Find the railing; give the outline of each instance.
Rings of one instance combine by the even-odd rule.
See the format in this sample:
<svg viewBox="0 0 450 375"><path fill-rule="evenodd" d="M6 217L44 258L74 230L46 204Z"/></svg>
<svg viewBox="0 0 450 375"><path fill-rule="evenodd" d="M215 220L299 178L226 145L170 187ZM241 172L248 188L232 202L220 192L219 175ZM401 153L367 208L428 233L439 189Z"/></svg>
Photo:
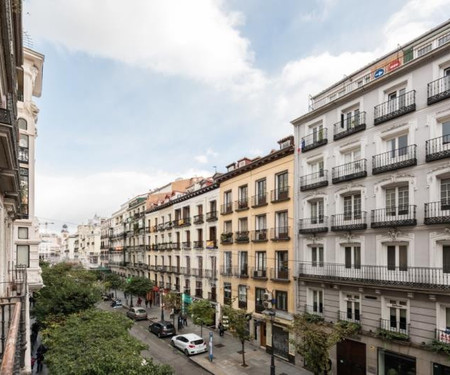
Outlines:
<svg viewBox="0 0 450 375"><path fill-rule="evenodd" d="M252 197L252 206L253 208L262 206L267 205L267 197L265 192L260 194Z"/></svg>
<svg viewBox="0 0 450 375"><path fill-rule="evenodd" d="M437 224L450 223L450 201L441 201L437 202L425 203L425 213L424 224Z"/></svg>
<svg viewBox="0 0 450 375"><path fill-rule="evenodd" d="M437 329L435 330L436 336L436 340L442 343L446 344L450 344L450 330L447 329L443 330Z"/></svg>
<svg viewBox="0 0 450 375"><path fill-rule="evenodd" d="M301 148L302 152L305 152L321 146L327 144L328 141L327 136L327 128L322 128L317 131L310 134L306 136L301 139Z"/></svg>
<svg viewBox="0 0 450 375"><path fill-rule="evenodd" d="M337 140L366 129L366 112L360 112L359 114L351 116L350 118L344 117L341 120L341 121L334 124L334 140Z"/></svg>
<svg viewBox="0 0 450 375"><path fill-rule="evenodd" d="M198 214L200 215L195 215L194 218L194 224L202 224L204 221L204 215L202 214Z"/></svg>
<svg viewBox="0 0 450 375"><path fill-rule="evenodd" d="M413 111L416 109L415 96L415 89L406 93L395 98L378 105L374 109L374 125L377 125L392 119L396 118L405 114Z"/></svg>
<svg viewBox="0 0 450 375"><path fill-rule="evenodd" d="M314 189L321 187L327 186L328 185L328 181L327 170L319 170L321 171L317 172L303 176L300 177L300 190L303 191Z"/></svg>
<svg viewBox="0 0 450 375"><path fill-rule="evenodd" d="M361 315L359 311L357 310L349 310L347 311L338 311L338 320L341 321L345 321L352 322L360 324L361 319Z"/></svg>
<svg viewBox="0 0 450 375"><path fill-rule="evenodd" d="M405 337L409 337L410 325L410 324L405 321L398 321L387 319L380 319L380 328L381 330L393 332L401 334L407 336Z"/></svg>
<svg viewBox="0 0 450 375"><path fill-rule="evenodd" d="M204 270L205 274L204 278L205 277L209 279L217 279L217 274L218 274L217 270L213 269L206 269Z"/></svg>
<svg viewBox="0 0 450 375"><path fill-rule="evenodd" d="M226 232L221 234L221 244L232 244L233 242L233 233L228 233Z"/></svg>
<svg viewBox="0 0 450 375"><path fill-rule="evenodd" d="M401 206L393 206L386 208L382 209L378 209L372 210L371 215L371 228L383 228L395 226L406 226L417 225L416 214L416 205L403 205Z"/></svg>
<svg viewBox="0 0 450 375"><path fill-rule="evenodd" d="M217 249L217 240L213 239L215 240L207 240L206 243L206 249Z"/></svg>
<svg viewBox="0 0 450 375"><path fill-rule="evenodd" d="M270 232L270 239L273 241L286 241L290 240L290 227L284 226L286 227L280 227L272 228Z"/></svg>
<svg viewBox="0 0 450 375"><path fill-rule="evenodd" d="M182 249L185 250L189 250L191 247L191 243L190 241L186 241L182 243Z"/></svg>
<svg viewBox="0 0 450 375"><path fill-rule="evenodd" d="M164 229L168 230L172 229L173 225L173 222L171 221L167 221L169 222L164 223Z"/></svg>
<svg viewBox="0 0 450 375"><path fill-rule="evenodd" d="M279 267L277 268L271 268L270 271L270 277L272 280L279 281L289 281L290 269L286 267Z"/></svg>
<svg viewBox="0 0 450 375"><path fill-rule="evenodd" d="M305 312L309 314L320 315L318 316L323 316L323 303L315 303L312 305L305 305Z"/></svg>
<svg viewBox="0 0 450 375"><path fill-rule="evenodd" d="M249 231L238 231L236 232L235 233L235 242L238 243L248 243L249 241Z"/></svg>
<svg viewBox="0 0 450 375"><path fill-rule="evenodd" d="M328 217L326 216L321 215L316 217L310 218L300 219L299 222L299 233L303 234L314 233L320 233L327 232L328 230Z"/></svg>
<svg viewBox="0 0 450 375"><path fill-rule="evenodd" d="M191 267L181 267L181 273L187 276L188 276L192 275L192 271Z"/></svg>
<svg viewBox="0 0 450 375"><path fill-rule="evenodd" d="M230 266L222 266L220 272L222 276L229 277L233 276L233 268Z"/></svg>
<svg viewBox="0 0 450 375"><path fill-rule="evenodd" d="M191 269L192 273L191 274L196 277L203 278L204 274L203 269L201 268L193 268Z"/></svg>
<svg viewBox="0 0 450 375"><path fill-rule="evenodd" d="M346 281L353 282L357 284L375 285L406 286L413 288L436 289L450 289L450 273L444 271L442 267L406 267L400 266L392 267L387 265L383 266L377 265L359 265L356 267L349 264L322 262L299 262L299 277L304 277L318 279L324 279Z"/></svg>
<svg viewBox="0 0 450 375"><path fill-rule="evenodd" d="M332 171L332 183L337 183L352 180L358 178L367 177L367 168L366 170L367 160L365 159L361 159L356 161L347 163L333 168Z"/></svg>
<svg viewBox="0 0 450 375"><path fill-rule="evenodd" d="M216 221L218 218L217 211L211 211L206 213L206 221Z"/></svg>
<svg viewBox="0 0 450 375"><path fill-rule="evenodd" d="M202 249L204 248L203 241L194 241L194 246L193 244L194 249Z"/></svg>
<svg viewBox="0 0 450 375"><path fill-rule="evenodd" d="M234 272L236 277L244 278L248 278L249 276L249 269L247 265L243 265L241 266L236 268Z"/></svg>
<svg viewBox="0 0 450 375"><path fill-rule="evenodd" d="M177 220L174 220L174 227L182 227L191 225L191 218L189 217L185 217Z"/></svg>
<svg viewBox="0 0 450 375"><path fill-rule="evenodd" d="M176 243L172 243L172 248L175 250L181 250L181 243L179 242L174 242Z"/></svg>
<svg viewBox="0 0 450 375"><path fill-rule="evenodd" d="M262 313L265 309L264 305L260 303L255 302L255 312L260 313Z"/></svg>
<svg viewBox="0 0 450 375"><path fill-rule="evenodd" d="M450 157L450 135L446 135L432 139L426 141L426 161L428 162L442 159Z"/></svg>
<svg viewBox="0 0 450 375"><path fill-rule="evenodd" d="M232 203L226 203L221 205L221 213L222 215L229 214L233 212L233 208Z"/></svg>
<svg viewBox="0 0 450 375"><path fill-rule="evenodd" d="M251 272L251 277L255 279L267 279L267 275L268 273L266 268L253 268Z"/></svg>
<svg viewBox="0 0 450 375"><path fill-rule="evenodd" d="M0 373L5 375L20 374L20 368L24 366L26 344L25 331L24 307L22 301L12 302L12 298L7 298L8 302L4 302L0 303L1 334L0 343L0 354L1 364Z"/></svg>
<svg viewBox="0 0 450 375"><path fill-rule="evenodd" d="M416 151L417 145L413 144L405 147L400 148L376 155L372 156L372 173L377 174L416 165L417 164Z"/></svg>
<svg viewBox="0 0 450 375"><path fill-rule="evenodd" d="M286 187L276 189L271 191L271 202L273 203L285 201L290 199L289 194L289 186L284 186Z"/></svg>
<svg viewBox="0 0 450 375"><path fill-rule="evenodd" d="M445 76L427 84L427 104L429 105L440 101L449 97L450 97L450 76Z"/></svg>
<svg viewBox="0 0 450 375"><path fill-rule="evenodd" d="M249 207L248 203L248 199L247 198L243 198L235 202L235 209L236 211L247 210Z"/></svg>
<svg viewBox="0 0 450 375"><path fill-rule="evenodd" d="M342 214L334 215L331 216L331 230L335 231L363 230L367 228L367 213L364 211L353 211Z"/></svg>
<svg viewBox="0 0 450 375"><path fill-rule="evenodd" d="M252 231L252 235L251 236L252 242L263 242L268 241L267 229L259 229L261 230L256 230Z"/></svg>
<svg viewBox="0 0 450 375"><path fill-rule="evenodd" d="M28 147L25 147L19 146L19 150L18 157L19 162L26 163L30 162L29 161L29 151Z"/></svg>

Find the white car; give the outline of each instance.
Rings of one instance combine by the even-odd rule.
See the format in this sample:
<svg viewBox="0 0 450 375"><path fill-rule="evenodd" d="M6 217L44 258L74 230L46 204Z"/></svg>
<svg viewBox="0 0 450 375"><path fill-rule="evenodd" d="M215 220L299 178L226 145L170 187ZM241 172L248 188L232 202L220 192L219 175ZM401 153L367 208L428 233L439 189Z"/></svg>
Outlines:
<svg viewBox="0 0 450 375"><path fill-rule="evenodd" d="M205 341L199 336L195 334L189 333L191 334L186 334L174 336L171 340L171 345L183 351L187 356L195 354L202 353L207 351L207 347Z"/></svg>

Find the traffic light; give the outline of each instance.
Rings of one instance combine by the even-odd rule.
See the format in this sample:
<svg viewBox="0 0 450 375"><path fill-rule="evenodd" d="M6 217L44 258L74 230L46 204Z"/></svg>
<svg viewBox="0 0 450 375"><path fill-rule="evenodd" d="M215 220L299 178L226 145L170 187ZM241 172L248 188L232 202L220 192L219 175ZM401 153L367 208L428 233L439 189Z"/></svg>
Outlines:
<svg viewBox="0 0 450 375"><path fill-rule="evenodd" d="M263 305L265 309L271 309L273 308L272 301L272 294L268 292L265 292L263 296Z"/></svg>

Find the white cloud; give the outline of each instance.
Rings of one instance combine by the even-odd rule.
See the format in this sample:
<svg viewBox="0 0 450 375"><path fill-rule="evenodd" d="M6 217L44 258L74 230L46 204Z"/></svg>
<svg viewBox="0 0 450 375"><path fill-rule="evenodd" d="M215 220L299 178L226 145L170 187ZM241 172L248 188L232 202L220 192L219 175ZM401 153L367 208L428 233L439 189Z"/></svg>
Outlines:
<svg viewBox="0 0 450 375"><path fill-rule="evenodd" d="M168 0L160 1L138 0L129 0L125 3L119 0L30 0L24 4L29 15L26 19L26 28L33 38L47 40L62 46L71 51L80 51L96 56L113 59L160 73L184 77L210 85L220 89L232 89L239 93L244 93L263 87L265 80L263 73L253 67L254 56L251 50L249 40L241 36L236 27L245 22L242 13L225 11L221 0L202 0L190 1Z"/></svg>
<svg viewBox="0 0 450 375"><path fill-rule="evenodd" d="M205 153L205 154L194 156L194 160L202 164L204 164L208 163L210 159L209 157L217 158L219 154L211 149L213 148L208 148Z"/></svg>
<svg viewBox="0 0 450 375"><path fill-rule="evenodd" d="M313 9L312 11L307 13L301 14L300 19L306 22L323 22L328 18L330 13L332 9L336 4L336 0L317 0L317 8Z"/></svg>
<svg viewBox="0 0 450 375"><path fill-rule="evenodd" d="M194 157L195 160L200 163L205 164L208 162L208 159L206 155L199 155Z"/></svg>

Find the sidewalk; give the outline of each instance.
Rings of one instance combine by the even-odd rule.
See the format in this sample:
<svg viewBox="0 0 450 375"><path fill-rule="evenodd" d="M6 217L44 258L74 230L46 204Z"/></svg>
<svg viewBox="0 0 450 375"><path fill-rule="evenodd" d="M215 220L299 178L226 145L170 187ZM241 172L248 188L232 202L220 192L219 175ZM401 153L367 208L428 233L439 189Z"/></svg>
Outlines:
<svg viewBox="0 0 450 375"><path fill-rule="evenodd" d="M202 336L209 347L209 332L213 332L213 362L209 361L209 353L204 353L190 357L190 360L196 363L203 368L215 375L235 375L242 374L253 375L270 374L271 355L265 352L265 349L247 342L245 344L245 360L248 367L242 367L241 343L228 332L221 338L217 330L204 327ZM311 375L312 373L306 370L299 365L293 365L285 361L275 357L275 373L286 375ZM193 333L200 335L201 328L194 325L188 317L188 326L176 332L180 334ZM161 312L159 306L152 306L152 308L147 308L149 319L160 320ZM122 302L124 306L128 305L124 298L122 292L118 292L118 298L122 298ZM169 311L164 311L165 320L171 320L169 317ZM133 304L136 305L137 298L133 298ZM140 304L145 308L145 303Z"/></svg>

